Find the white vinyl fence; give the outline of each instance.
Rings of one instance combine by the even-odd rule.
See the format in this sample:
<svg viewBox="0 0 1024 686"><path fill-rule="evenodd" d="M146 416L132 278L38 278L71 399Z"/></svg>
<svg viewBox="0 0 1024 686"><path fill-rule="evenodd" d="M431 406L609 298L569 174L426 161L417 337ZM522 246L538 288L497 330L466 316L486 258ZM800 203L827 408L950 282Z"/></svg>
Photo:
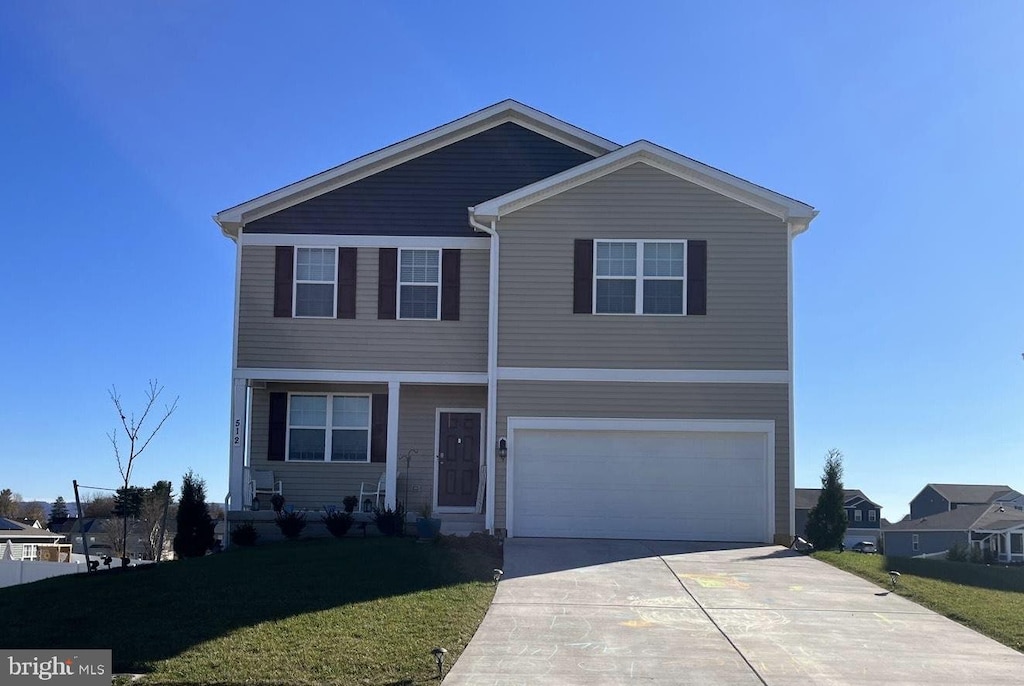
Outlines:
<svg viewBox="0 0 1024 686"><path fill-rule="evenodd" d="M82 572L86 572L86 564L80 563L4 560L0 564L0 588L33 582L51 577Z"/></svg>

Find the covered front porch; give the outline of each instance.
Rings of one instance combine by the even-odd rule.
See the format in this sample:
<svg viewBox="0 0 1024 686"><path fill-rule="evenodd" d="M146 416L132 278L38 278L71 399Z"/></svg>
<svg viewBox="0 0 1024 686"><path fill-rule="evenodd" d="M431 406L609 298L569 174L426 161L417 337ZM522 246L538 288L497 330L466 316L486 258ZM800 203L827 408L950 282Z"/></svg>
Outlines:
<svg viewBox="0 0 1024 686"><path fill-rule="evenodd" d="M971 545L982 553L992 555L996 561L1007 563L1024 563L1024 523L1022 525L1002 530L976 531L971 531Z"/></svg>
<svg viewBox="0 0 1024 686"><path fill-rule="evenodd" d="M314 513L330 507L342 508L346 497L356 498L356 512L404 506L411 520L427 508L442 518L442 533L464 533L489 529L486 486L490 443L486 438L486 374L464 374L348 372L314 373L301 370L245 370L249 373L235 378L232 404L230 489L226 503L229 521L272 519L271 500L275 491L283 497L287 507Z"/></svg>

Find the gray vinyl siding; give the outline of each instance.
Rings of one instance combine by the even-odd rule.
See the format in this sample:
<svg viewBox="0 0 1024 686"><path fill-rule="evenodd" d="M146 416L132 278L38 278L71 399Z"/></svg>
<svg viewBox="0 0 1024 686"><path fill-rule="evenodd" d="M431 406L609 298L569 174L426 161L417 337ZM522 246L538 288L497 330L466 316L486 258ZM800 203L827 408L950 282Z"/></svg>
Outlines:
<svg viewBox="0 0 1024 686"><path fill-rule="evenodd" d="M943 552L947 550L956 543L967 545L967 531L921 531L917 532L905 531L884 530L884 551L887 556L896 557L911 557L924 554ZM919 535L919 550L913 551L912 540L914 532Z"/></svg>
<svg viewBox="0 0 1024 686"><path fill-rule="evenodd" d="M477 236L468 223L467 208L590 160L592 156L513 123L505 123L245 225L245 233L265 233Z"/></svg>
<svg viewBox="0 0 1024 686"><path fill-rule="evenodd" d="M485 250L461 250L460 320L455 321L377 320L378 266L378 248L358 248L357 264L356 319L273 317L275 247L271 246L243 246L242 251L238 338L238 366L311 369L439 371L463 371L486 372L489 252Z"/></svg>
<svg viewBox="0 0 1024 686"><path fill-rule="evenodd" d="M917 519L949 511L951 506L946 499L929 486L924 489L920 494L911 501L910 506L910 515L911 519Z"/></svg>
<svg viewBox="0 0 1024 686"><path fill-rule="evenodd" d="M738 419L773 420L775 424L775 530L777 536L790 537L790 459L788 389L786 385L752 384L699 384L499 381L496 436L506 436L508 417L652 418L661 419ZM495 527L506 528L506 462L498 460L496 464L497 473L495 513ZM638 494L638 502L642 502L642 494Z"/></svg>
<svg viewBox="0 0 1024 686"><path fill-rule="evenodd" d="M648 166L638 163L502 218L498 225L501 242L499 330L499 362L501 366L702 369L786 369L788 365L787 280L788 237L785 224L772 216ZM707 315L679 317L573 314L573 239L690 239L707 241Z"/></svg>
<svg viewBox="0 0 1024 686"><path fill-rule="evenodd" d="M319 384L268 384L267 390L253 390L250 448L251 470L272 470L276 480L281 480L286 503L302 508L320 509L325 505L341 506L343 498L348 495L358 496L362 482L375 485L385 468L385 463L311 463L267 460L269 392L361 393L387 393L387 385ZM486 387L403 385L400 392L398 446L399 463L398 498L404 500L408 489L409 510L414 513L426 502L433 501L436 408L486 408ZM403 457L412 449L418 450L407 465Z"/></svg>

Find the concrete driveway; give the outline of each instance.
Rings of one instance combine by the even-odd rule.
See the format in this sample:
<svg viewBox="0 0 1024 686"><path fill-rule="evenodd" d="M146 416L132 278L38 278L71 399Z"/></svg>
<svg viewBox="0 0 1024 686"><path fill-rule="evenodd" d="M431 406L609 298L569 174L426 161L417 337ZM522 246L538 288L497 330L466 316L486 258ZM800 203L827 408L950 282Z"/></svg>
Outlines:
<svg viewBox="0 0 1024 686"><path fill-rule="evenodd" d="M493 603L474 638L444 681L446 685L503 686L542 684L602 686L608 684L822 684L1003 683L1024 673L1023 655L898 596L823 563L774 546L741 547L730 544L583 540L517 539L506 541L504 574Z"/></svg>

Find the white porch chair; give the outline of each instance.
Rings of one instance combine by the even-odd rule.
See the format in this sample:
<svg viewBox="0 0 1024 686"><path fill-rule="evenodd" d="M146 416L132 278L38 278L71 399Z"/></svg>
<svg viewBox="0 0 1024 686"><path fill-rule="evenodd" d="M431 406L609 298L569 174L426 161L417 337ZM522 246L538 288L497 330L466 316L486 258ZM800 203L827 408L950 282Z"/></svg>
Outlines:
<svg viewBox="0 0 1024 686"><path fill-rule="evenodd" d="M253 472L253 479L249 481L250 498L250 502L258 504L259 500L258 496L262 494L271 496L274 494L283 495L282 481L274 479L274 475L273 471L257 470Z"/></svg>
<svg viewBox="0 0 1024 686"><path fill-rule="evenodd" d="M386 469L381 474L375 485L372 483L362 482L360 487L359 506L360 511L364 511L364 505L367 498L373 498L373 508L379 508L386 495ZM396 482L400 473L399 471L396 475Z"/></svg>

